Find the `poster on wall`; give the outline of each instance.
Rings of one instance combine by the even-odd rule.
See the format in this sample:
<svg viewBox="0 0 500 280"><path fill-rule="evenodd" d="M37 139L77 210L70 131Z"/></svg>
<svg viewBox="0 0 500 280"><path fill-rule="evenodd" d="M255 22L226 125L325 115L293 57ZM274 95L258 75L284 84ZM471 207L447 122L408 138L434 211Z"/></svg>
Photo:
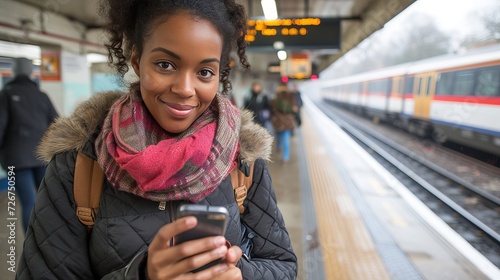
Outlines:
<svg viewBox="0 0 500 280"><path fill-rule="evenodd" d="M61 81L60 66L60 52L51 50L52 51L43 50L42 48L41 55L41 63L40 72L42 81Z"/></svg>
<svg viewBox="0 0 500 280"><path fill-rule="evenodd" d="M64 92L64 102L65 114L69 115L80 103L88 99L91 95L91 87L90 70L87 64L86 56L80 55L65 51L61 51L61 69Z"/></svg>

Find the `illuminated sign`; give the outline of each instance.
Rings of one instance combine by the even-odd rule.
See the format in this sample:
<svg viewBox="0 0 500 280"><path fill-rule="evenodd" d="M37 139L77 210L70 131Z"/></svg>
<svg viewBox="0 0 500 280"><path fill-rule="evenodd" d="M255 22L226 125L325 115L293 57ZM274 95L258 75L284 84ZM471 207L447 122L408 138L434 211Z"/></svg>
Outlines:
<svg viewBox="0 0 500 280"><path fill-rule="evenodd" d="M249 44L249 48L271 48L276 41L280 41L284 43L286 49L340 49L340 19L336 18L299 18L295 19L258 20L248 20L247 25L247 32L245 39Z"/></svg>
<svg viewBox="0 0 500 280"><path fill-rule="evenodd" d="M269 63L267 69L268 73L277 74L279 74L281 72L280 63Z"/></svg>
<svg viewBox="0 0 500 280"><path fill-rule="evenodd" d="M310 60L307 55L299 54L295 54L289 59L281 62L280 68L280 72L281 76L287 76L292 79L306 79L310 78L312 69L312 65Z"/></svg>

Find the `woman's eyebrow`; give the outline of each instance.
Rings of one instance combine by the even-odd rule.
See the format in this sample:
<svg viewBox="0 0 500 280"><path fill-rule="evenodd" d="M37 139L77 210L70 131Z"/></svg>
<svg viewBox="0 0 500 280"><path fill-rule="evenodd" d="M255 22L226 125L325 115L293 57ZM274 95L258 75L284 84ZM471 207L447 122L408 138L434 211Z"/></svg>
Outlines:
<svg viewBox="0 0 500 280"><path fill-rule="evenodd" d="M205 59L200 62L200 64L204 64L208 63L215 62L220 64L220 60L217 58L208 58L210 59Z"/></svg>
<svg viewBox="0 0 500 280"><path fill-rule="evenodd" d="M155 52L157 51L165 53L175 58L180 60L181 59L180 56L173 52L167 49L160 47L156 47L158 48L154 48L151 52Z"/></svg>
<svg viewBox="0 0 500 280"><path fill-rule="evenodd" d="M167 49L161 47L157 47L150 51L153 52L162 52L171 56L179 60L181 60L181 57L175 53ZM217 58L209 58L201 61L200 64L204 64L208 63L215 62L220 64L220 60Z"/></svg>

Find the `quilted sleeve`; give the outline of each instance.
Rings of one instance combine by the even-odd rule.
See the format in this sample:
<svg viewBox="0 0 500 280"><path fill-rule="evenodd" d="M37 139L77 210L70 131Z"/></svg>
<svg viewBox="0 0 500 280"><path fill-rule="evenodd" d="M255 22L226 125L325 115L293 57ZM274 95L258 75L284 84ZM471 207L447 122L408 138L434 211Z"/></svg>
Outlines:
<svg viewBox="0 0 500 280"><path fill-rule="evenodd" d="M55 156L49 164L44 178L39 189L25 238L24 245L17 272L16 279L94 279L88 255L88 230L77 218L75 213L73 193L73 177L75 157L75 153L63 153Z"/></svg>
<svg viewBox="0 0 500 280"><path fill-rule="evenodd" d="M23 252L20 259L15 279L98 279L94 275L89 257L88 243L89 233L87 229L77 218L75 208L73 186L74 169L76 152L59 154L55 156L48 166L45 176L39 189L24 242ZM144 265L145 253L141 251L127 266L120 268L106 275L103 279L138 279Z"/></svg>
<svg viewBox="0 0 500 280"><path fill-rule="evenodd" d="M276 199L268 169L263 160L259 159L255 164L253 178L253 183L245 202L246 210L242 217L242 222L256 235L252 240L254 245L251 255L251 260L248 261L242 258L238 264L242 272L244 279L267 279L271 280L286 279L296 279L297 275L297 259L293 251L289 235L286 229L282 215L278 208Z"/></svg>

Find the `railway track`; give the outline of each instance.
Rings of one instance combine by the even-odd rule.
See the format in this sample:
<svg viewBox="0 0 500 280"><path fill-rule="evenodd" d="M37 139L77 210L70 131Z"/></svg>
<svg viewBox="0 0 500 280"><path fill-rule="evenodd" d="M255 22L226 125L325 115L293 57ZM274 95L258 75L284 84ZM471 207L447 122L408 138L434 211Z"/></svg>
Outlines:
<svg viewBox="0 0 500 280"><path fill-rule="evenodd" d="M437 215L495 265L500 268L500 214L500 198L464 180L443 168L421 157L417 154L386 137L359 123L346 120L340 114L336 114L330 105L319 103L315 104L331 119L337 124L386 168Z"/></svg>

